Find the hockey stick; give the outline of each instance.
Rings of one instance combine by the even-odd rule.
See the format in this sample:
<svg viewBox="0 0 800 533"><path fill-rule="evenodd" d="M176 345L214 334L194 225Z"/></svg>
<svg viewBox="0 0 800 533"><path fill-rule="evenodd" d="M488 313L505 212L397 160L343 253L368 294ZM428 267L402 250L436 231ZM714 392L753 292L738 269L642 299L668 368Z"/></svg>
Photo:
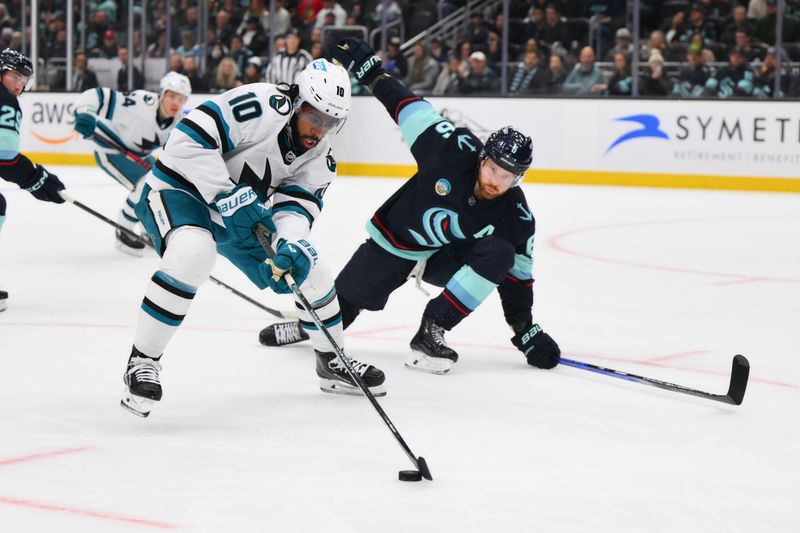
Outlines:
<svg viewBox="0 0 800 533"><path fill-rule="evenodd" d="M358 374L353 370L349 359L324 325L294 280L291 274L287 272L283 276L289 286L300 302L305 311L310 315L317 328L323 333L343 364L347 372L368 399L385 423L405 453L417 469L421 476L428 480L432 480L432 476L425 460L422 456L415 456L374 396ZM269 232L261 223L254 225L253 232L261 245L271 259L275 257L275 252L271 246L268 239Z"/></svg>
<svg viewBox="0 0 800 533"><path fill-rule="evenodd" d="M297 319L296 313L292 312L279 311L266 306L253 299L229 285L213 276L209 276L209 280L218 285L228 290L234 294L265 311L279 318L286 319ZM114 141L102 135L95 131L93 137L118 151L130 160L148 171L151 171L151 165ZM152 243L144 239L127 229L113 222L83 205L75 204L107 222L108 222L124 232L131 237L152 247Z"/></svg>
<svg viewBox="0 0 800 533"><path fill-rule="evenodd" d="M733 358L731 375L728 392L724 395L714 394L650 378L640 376L562 357L560 359L560 364L638 383L652 386L662 389L734 405L740 405L743 401L748 381L750 368L749 361L742 355L737 355Z"/></svg>
<svg viewBox="0 0 800 533"><path fill-rule="evenodd" d="M150 240L139 235L73 198L64 191L59 191L62 198L66 201L123 232L133 239L149 247L153 246ZM236 295L257 307L279 318L288 319L297 319L296 315L286 313L270 308L212 276L208 276L211 281L227 289Z"/></svg>

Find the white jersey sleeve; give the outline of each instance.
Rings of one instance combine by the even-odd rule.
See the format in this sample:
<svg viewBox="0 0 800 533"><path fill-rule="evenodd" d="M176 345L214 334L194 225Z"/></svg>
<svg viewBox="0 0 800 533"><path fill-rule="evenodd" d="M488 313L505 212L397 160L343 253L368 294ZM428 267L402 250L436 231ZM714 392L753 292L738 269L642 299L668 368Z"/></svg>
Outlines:
<svg viewBox="0 0 800 533"><path fill-rule="evenodd" d="M137 155L147 155L164 144L174 125L180 120L180 116L158 122L159 97L156 93L140 90L127 93L123 93L107 88L97 88L83 92L79 97L74 107L75 113L87 113L95 115L97 119L97 130L100 134ZM97 150L112 153L117 150L96 139Z"/></svg>

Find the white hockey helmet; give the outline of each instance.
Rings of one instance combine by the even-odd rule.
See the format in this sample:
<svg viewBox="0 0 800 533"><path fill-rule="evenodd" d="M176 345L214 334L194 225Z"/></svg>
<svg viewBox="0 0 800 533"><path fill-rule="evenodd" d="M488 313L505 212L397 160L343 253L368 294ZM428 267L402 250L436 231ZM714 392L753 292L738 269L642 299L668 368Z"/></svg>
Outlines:
<svg viewBox="0 0 800 533"><path fill-rule="evenodd" d="M192 90L190 81L188 77L182 74L172 71L163 76L160 82L160 87L159 96L162 96L168 90L185 96L188 98L191 94Z"/></svg>
<svg viewBox="0 0 800 533"><path fill-rule="evenodd" d="M328 134L335 134L340 130L346 120L351 107L351 86L348 73L342 66L336 65L324 59L320 58L312 62L302 71L297 76L295 82L298 86L299 94L294 104L296 112L304 102L309 104L322 113L334 120L328 128Z"/></svg>

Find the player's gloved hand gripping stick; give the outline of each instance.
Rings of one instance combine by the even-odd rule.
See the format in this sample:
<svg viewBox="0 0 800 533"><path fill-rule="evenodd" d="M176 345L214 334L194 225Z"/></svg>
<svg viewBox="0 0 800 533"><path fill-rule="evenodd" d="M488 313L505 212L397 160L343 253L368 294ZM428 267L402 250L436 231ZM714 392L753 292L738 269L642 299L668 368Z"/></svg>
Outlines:
<svg viewBox="0 0 800 533"><path fill-rule="evenodd" d="M401 447L418 471L401 471L399 475L401 480L408 481L418 481L421 477L432 481L432 476L424 458L415 456L374 396L362 380L360 375L353 370L350 360L333 338L301 291L292 275L291 270L284 270L281 266L273 267L272 281L283 280L298 299L305 310L311 317L316 326L324 335L343 364L347 372L368 399L385 423ZM252 230L259 242L270 258L272 265L280 261L280 257L272 247L268 239L269 231L262 224L256 224Z"/></svg>

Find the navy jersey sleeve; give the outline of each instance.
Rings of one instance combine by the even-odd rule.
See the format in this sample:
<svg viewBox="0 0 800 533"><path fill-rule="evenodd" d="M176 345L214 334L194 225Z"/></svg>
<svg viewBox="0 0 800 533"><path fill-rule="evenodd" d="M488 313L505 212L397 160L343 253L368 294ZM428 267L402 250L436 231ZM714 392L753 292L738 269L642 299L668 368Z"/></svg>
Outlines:
<svg viewBox="0 0 800 533"><path fill-rule="evenodd" d="M0 86L0 175L3 179L20 185L30 179L36 170L30 160L19 152L20 144L20 129L22 114L16 97Z"/></svg>
<svg viewBox="0 0 800 533"><path fill-rule="evenodd" d="M502 282L498 287L498 292L500 296L506 322L516 331L520 331L532 323L533 292L533 247L535 232L535 222L524 201L515 206L521 213L517 213L519 220L515 221L525 229L524 237L517 242L515 250L514 263Z"/></svg>

